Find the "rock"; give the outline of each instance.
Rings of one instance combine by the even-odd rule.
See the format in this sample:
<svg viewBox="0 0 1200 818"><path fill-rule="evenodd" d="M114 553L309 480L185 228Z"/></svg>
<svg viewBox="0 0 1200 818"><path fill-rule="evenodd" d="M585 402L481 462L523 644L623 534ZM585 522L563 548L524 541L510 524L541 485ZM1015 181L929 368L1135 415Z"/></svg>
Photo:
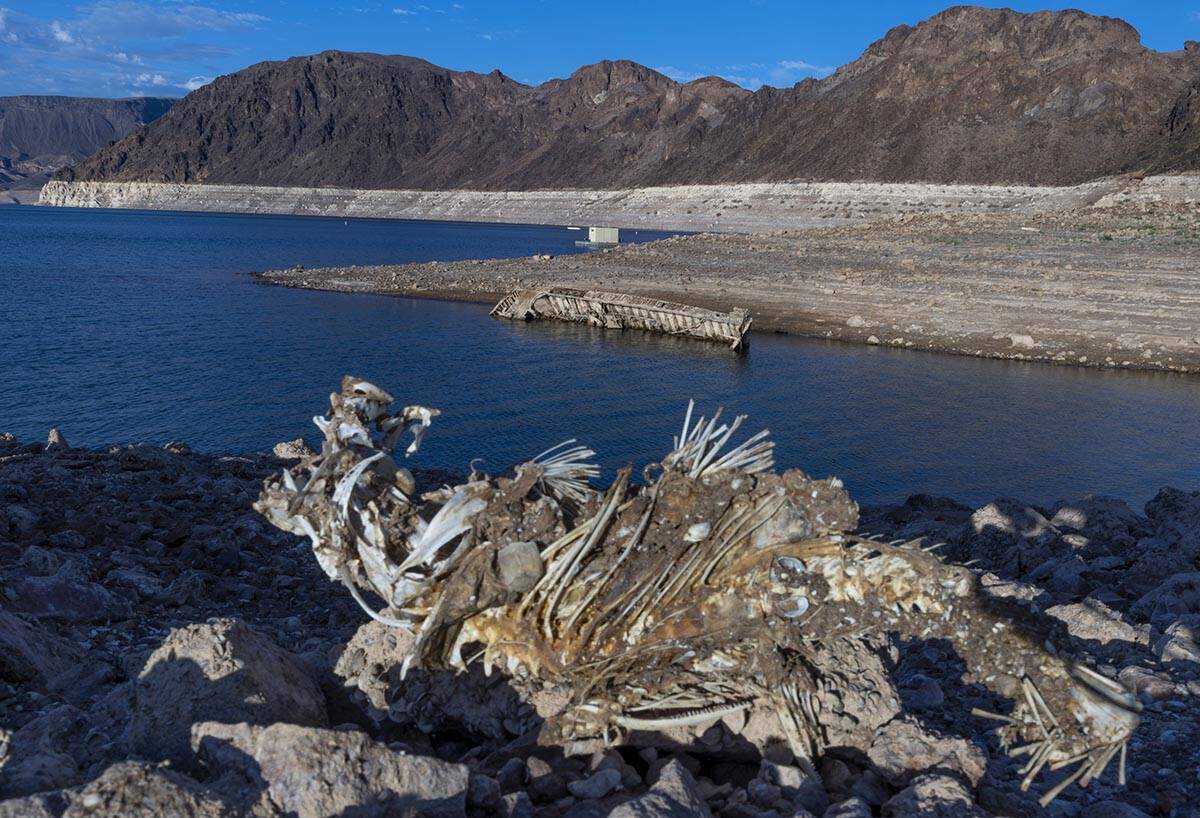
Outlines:
<svg viewBox="0 0 1200 818"><path fill-rule="evenodd" d="M564 775L551 767L548 763L535 756L529 758L526 762L529 778L528 793L533 802L553 802L559 800L567 794L567 783Z"/></svg>
<svg viewBox="0 0 1200 818"><path fill-rule="evenodd" d="M878 731L867 755L870 760L891 784L899 786L905 784L912 776L931 770L953 770L959 772L975 787L986 770L986 756L978 746L962 738L932 734L907 718L902 717L893 720Z"/></svg>
<svg viewBox="0 0 1200 818"><path fill-rule="evenodd" d="M870 805L860 797L854 797L830 806L823 814L823 818L871 818L872 814Z"/></svg>
<svg viewBox="0 0 1200 818"><path fill-rule="evenodd" d="M148 758L185 759L189 752L189 726L207 720L235 723L267 724L278 722L323 727L327 722L325 702L317 684L306 674L297 660L238 620L219 619L172 630L149 658L134 683L134 710L128 732L133 748Z"/></svg>
<svg viewBox="0 0 1200 818"><path fill-rule="evenodd" d="M506 743L517 736L526 734L539 723L536 715L500 674L485 675L477 664L467 672L413 670L402 681L397 656L404 655L404 645L414 637L397 629L372 621L362 625L339 656L334 671L346 686L357 689L370 704L368 716L375 722L415 728L427 734L450 731L479 736Z"/></svg>
<svg viewBox="0 0 1200 818"><path fill-rule="evenodd" d="M195 781L178 773L141 762L128 761L113 765L73 797L62 818L160 818L165 815L174 818L237 818L242 812L208 791Z"/></svg>
<svg viewBox="0 0 1200 818"><path fill-rule="evenodd" d="M85 653L72 643L0 609L0 680L24 683L35 689L64 695L71 701L78 701L77 694L85 694L110 674L110 668L86 657Z"/></svg>
<svg viewBox="0 0 1200 818"><path fill-rule="evenodd" d="M1160 631L1164 631L1176 620L1187 614L1200 614L1200 572L1175 574L1157 587L1140 598L1130 608L1131 615L1144 621L1148 621Z"/></svg>
<svg viewBox="0 0 1200 818"><path fill-rule="evenodd" d="M503 796L499 809L499 815L503 818L533 818L534 808L529 796L524 792L514 792Z"/></svg>
<svg viewBox="0 0 1200 818"><path fill-rule="evenodd" d="M1147 668L1134 665L1123 668L1118 675L1119 681L1128 688L1134 692L1144 701L1161 701L1173 699L1176 695L1176 686L1168 674L1164 673L1157 673Z"/></svg>
<svg viewBox="0 0 1200 818"><path fill-rule="evenodd" d="M205 722L192 726L192 745L206 762L224 771L235 771L249 784L251 793L295 818L332 818L350 815L360 818L389 818L393 816L461 816L465 809L469 778L467 767L430 758L401 754L359 732L330 730L280 723L267 726Z"/></svg>
<svg viewBox="0 0 1200 818"><path fill-rule="evenodd" d="M1145 505L1146 515L1155 526L1155 537L1173 544L1177 551L1177 556L1186 561L1190 558L1194 560L1200 550L1200 491L1187 492L1172 488L1164 488Z"/></svg>
<svg viewBox="0 0 1200 818"><path fill-rule="evenodd" d="M1044 571L1041 567L1030 573L1030 579L1044 583L1047 590L1052 591L1057 599L1076 599L1085 595L1091 587L1084 575L1088 570L1088 565L1077 554L1061 559L1053 559L1046 562Z"/></svg>
<svg viewBox="0 0 1200 818"><path fill-rule="evenodd" d="M976 806L973 798L963 783L953 778L935 774L921 776L883 805L881 815L885 818L987 818L987 813Z"/></svg>
<svg viewBox="0 0 1200 818"><path fill-rule="evenodd" d="M609 818L689 818L696 816L711 818L711 812L707 803L699 794L694 778L678 760L673 759L663 767L653 785L647 792L621 804L609 813Z"/></svg>
<svg viewBox="0 0 1200 818"><path fill-rule="evenodd" d="M309 457L315 454L302 438L278 443L273 447L272 452L275 456L281 459L297 459Z"/></svg>
<svg viewBox="0 0 1200 818"><path fill-rule="evenodd" d="M598 771L583 779L570 782L567 786L571 794L582 799L594 800L602 798L621 786L621 773L613 768L607 768Z"/></svg>
<svg viewBox="0 0 1200 818"><path fill-rule="evenodd" d="M1107 552L1128 548L1150 531L1149 521L1134 511L1124 500L1098 495L1087 495L1074 501L1061 501L1054 506L1050 524L1062 532L1074 532L1088 539L1088 545L1084 546L1085 557L1101 550Z"/></svg>
<svg viewBox="0 0 1200 818"><path fill-rule="evenodd" d="M1045 613L1063 623L1072 637L1082 640L1094 642L1101 646L1117 643L1124 643L1129 646L1147 646L1149 639L1148 630L1144 627L1139 629L1125 622L1121 615L1099 600L1089 598L1081 602L1054 606L1047 609Z"/></svg>
<svg viewBox="0 0 1200 818"><path fill-rule="evenodd" d="M29 509L17 504L10 504L5 507L0 505L0 534L6 534L14 540L26 540L32 536L37 526L37 517Z"/></svg>
<svg viewBox="0 0 1200 818"><path fill-rule="evenodd" d="M1161 491L1147 503L1145 509L1154 533L1138 541L1133 551L1138 558L1123 574L1121 579L1127 595L1141 596L1150 592L1181 567L1200 565L1200 492L1186 492L1169 488Z"/></svg>
<svg viewBox="0 0 1200 818"><path fill-rule="evenodd" d="M1005 336L1010 342L1011 348L1022 349L1034 349L1037 345L1033 337L1027 334L1010 333Z"/></svg>
<svg viewBox="0 0 1200 818"><path fill-rule="evenodd" d="M499 807L501 799L501 787L497 780L483 774L471 774L468 781L467 803L474 808L494 813Z"/></svg>
<svg viewBox="0 0 1200 818"><path fill-rule="evenodd" d="M846 326L853 328L861 328L866 327L869 323L861 316L856 314L849 317L846 321Z"/></svg>
<svg viewBox="0 0 1200 818"><path fill-rule="evenodd" d="M525 786L526 778L526 769L525 762L519 758L511 758L498 769L496 777L502 792L506 794L520 790Z"/></svg>
<svg viewBox="0 0 1200 818"><path fill-rule="evenodd" d="M1107 800L1092 804L1087 807L1087 818L1150 818L1146 813L1130 805L1114 800Z"/></svg>
<svg viewBox="0 0 1200 818"><path fill-rule="evenodd" d="M979 559L988 567L1015 577L1029 567L1043 563L1051 554L1050 547L1058 538L1058 532L1041 512L1016 500L998 499L974 512L960 534L947 550L950 558L961 561Z"/></svg>
<svg viewBox="0 0 1200 818"><path fill-rule="evenodd" d="M132 615L132 607L128 601L111 593L102 586L83 578L76 562L65 564L53 577L31 576L16 584L9 605L10 610L44 619L75 623L91 623L127 619Z"/></svg>
<svg viewBox="0 0 1200 818"><path fill-rule="evenodd" d="M76 740L86 734L89 726L82 712L69 705L63 705L38 716L7 736L0 766L0 799L21 796L73 786L82 780L83 771L76 756L83 743Z"/></svg>
<svg viewBox="0 0 1200 818"><path fill-rule="evenodd" d="M774 807L780 800L783 793L779 787L761 778L757 778L750 781L746 786L747 795L751 802L765 809Z"/></svg>
<svg viewBox="0 0 1200 818"><path fill-rule="evenodd" d="M945 702L945 696L940 683L936 679L920 674L915 674L909 678L901 689L901 695L906 706L919 710L941 709Z"/></svg>
<svg viewBox="0 0 1200 818"><path fill-rule="evenodd" d="M70 449L70 447L66 440L57 427L54 427L49 430L45 451L49 452L66 451Z"/></svg>
<svg viewBox="0 0 1200 818"><path fill-rule="evenodd" d="M642 783L641 775L630 765L626 763L622 755L617 750L610 750L593 757L592 764L592 770L615 769L621 776L621 787L630 791Z"/></svg>
<svg viewBox="0 0 1200 818"><path fill-rule="evenodd" d="M881 342L878 337L874 335L869 335L865 342L870 345L877 345Z"/></svg>
<svg viewBox="0 0 1200 818"><path fill-rule="evenodd" d="M0 801L0 818L59 818L68 805L70 793L57 791L37 794L20 798L14 798Z"/></svg>
<svg viewBox="0 0 1200 818"><path fill-rule="evenodd" d="M797 766L780 764L764 759L760 764L759 778L777 787L785 800L818 815L822 814L828 805L828 799L821 779L810 766Z"/></svg>
<svg viewBox="0 0 1200 818"><path fill-rule="evenodd" d="M874 807L880 806L888 800L893 793L891 788L887 785L883 777L868 767L854 783L851 789L852 793Z"/></svg>
<svg viewBox="0 0 1200 818"><path fill-rule="evenodd" d="M502 583L508 590L519 593L524 593L532 589L543 575L544 567L537 544L530 542L514 542L506 545L497 552L496 559Z"/></svg>
<svg viewBox="0 0 1200 818"><path fill-rule="evenodd" d="M1200 614L1187 614L1168 627L1164 635L1154 646L1154 652L1161 662L1168 664L1179 662L1194 665L1196 669L1200 669Z"/></svg>

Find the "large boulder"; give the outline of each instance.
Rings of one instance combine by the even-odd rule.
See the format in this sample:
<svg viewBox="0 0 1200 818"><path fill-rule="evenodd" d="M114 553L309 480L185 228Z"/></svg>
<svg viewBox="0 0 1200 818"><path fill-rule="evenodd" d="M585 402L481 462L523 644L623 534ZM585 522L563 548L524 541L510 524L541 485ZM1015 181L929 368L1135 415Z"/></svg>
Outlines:
<svg viewBox="0 0 1200 818"><path fill-rule="evenodd" d="M468 767L439 760L403 754L371 740L365 733L275 724L264 727L245 724L200 723L192 728L192 745L209 766L226 773L236 773L244 780L247 792L297 818L329 818L352 815L356 818L395 818L403 816L463 816L469 779Z"/></svg>
<svg viewBox="0 0 1200 818"><path fill-rule="evenodd" d="M199 721L246 722L254 724L288 723L323 727L327 722L325 702L318 685L309 677L295 658L238 620L216 619L204 624L196 624L172 630L149 658L134 683L134 705L128 733L132 749L149 758L185 760L190 756L190 726Z"/></svg>

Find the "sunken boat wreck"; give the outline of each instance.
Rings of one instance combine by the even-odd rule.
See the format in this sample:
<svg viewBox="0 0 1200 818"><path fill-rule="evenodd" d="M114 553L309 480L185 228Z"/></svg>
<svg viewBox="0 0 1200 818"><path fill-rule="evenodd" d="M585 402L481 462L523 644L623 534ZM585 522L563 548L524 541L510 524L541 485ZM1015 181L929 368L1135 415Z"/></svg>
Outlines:
<svg viewBox="0 0 1200 818"><path fill-rule="evenodd" d="M638 329L665 334L683 336L728 344L734 350L745 349L752 320L745 309L722 312L648 297L592 290L553 287L542 289L516 290L506 296L493 308L491 315L498 318L527 321L546 319L568 321L612 329Z"/></svg>

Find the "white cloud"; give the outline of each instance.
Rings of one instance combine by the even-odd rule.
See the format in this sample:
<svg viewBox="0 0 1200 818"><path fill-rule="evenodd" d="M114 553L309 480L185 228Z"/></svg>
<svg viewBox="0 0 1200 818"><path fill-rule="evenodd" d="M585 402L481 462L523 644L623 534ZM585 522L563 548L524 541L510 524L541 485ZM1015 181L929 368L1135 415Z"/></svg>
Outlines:
<svg viewBox="0 0 1200 818"><path fill-rule="evenodd" d="M212 82L214 77L195 76L180 84L180 87L184 88L188 91L194 91Z"/></svg>
<svg viewBox="0 0 1200 818"><path fill-rule="evenodd" d="M65 93L108 96L128 93L132 90L156 88L171 94L208 82L207 74L216 73L214 61L229 57L229 49L203 39L206 32L246 31L259 28L270 20L261 14L202 5L215 0L83 0L65 15L57 18L43 17L0 6L0 93Z"/></svg>
<svg viewBox="0 0 1200 818"><path fill-rule="evenodd" d="M66 44L71 44L75 42L74 38L71 33L64 28L58 21L53 21L50 26L51 33L55 41Z"/></svg>
<svg viewBox="0 0 1200 818"><path fill-rule="evenodd" d="M660 73L677 82L685 83L707 75L700 72L691 72L667 65L653 68Z"/></svg>
<svg viewBox="0 0 1200 818"><path fill-rule="evenodd" d="M396 7L391 10L395 14L405 16L412 16L416 14L416 12L405 8Z"/></svg>
<svg viewBox="0 0 1200 818"><path fill-rule="evenodd" d="M6 42L12 44L17 42L18 38L16 33L9 30L8 24L8 20L11 13L9 9L0 7L0 41Z"/></svg>
<svg viewBox="0 0 1200 818"><path fill-rule="evenodd" d="M780 60L768 70L767 74L772 84L781 86L794 84L805 77L824 77L831 73L835 68L827 66L820 66L801 60Z"/></svg>

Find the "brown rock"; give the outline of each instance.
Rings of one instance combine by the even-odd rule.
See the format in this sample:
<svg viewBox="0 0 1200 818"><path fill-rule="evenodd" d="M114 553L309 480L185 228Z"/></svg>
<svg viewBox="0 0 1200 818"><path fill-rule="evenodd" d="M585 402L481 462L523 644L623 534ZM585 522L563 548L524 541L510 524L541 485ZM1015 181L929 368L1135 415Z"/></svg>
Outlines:
<svg viewBox="0 0 1200 818"><path fill-rule="evenodd" d="M235 771L244 777L263 800L298 818L329 818L352 814L361 818L402 818L406 816L462 816L465 809L469 773L467 767L434 759L401 754L371 740L366 734L279 724L262 727L240 724L232 725L207 722L192 727L192 744L208 763L224 771Z"/></svg>
<svg viewBox="0 0 1200 818"><path fill-rule="evenodd" d="M241 811L207 791L196 782L178 773L141 762L123 762L112 766L73 797L61 818L160 818L165 815L174 818L235 818Z"/></svg>
<svg viewBox="0 0 1200 818"><path fill-rule="evenodd" d="M986 769L986 756L978 746L962 738L937 735L926 731L919 725L905 718L898 718L884 726L877 734L868 754L870 760L890 782L896 785L902 784L914 775L929 771L951 771L961 774L976 787Z"/></svg>
<svg viewBox="0 0 1200 818"><path fill-rule="evenodd" d="M969 791L961 782L953 778L937 775L924 775L913 781L911 785L884 804L882 810L883 818L913 818L918 815L924 818L987 818L988 813L976 806Z"/></svg>
<svg viewBox="0 0 1200 818"><path fill-rule="evenodd" d="M134 708L128 734L134 749L147 757L182 759L189 755L189 730L192 723L209 720L263 724L281 722L324 727L327 721L325 702L318 687L292 656L238 620L220 619L171 631L157 650L152 653L134 684Z"/></svg>

